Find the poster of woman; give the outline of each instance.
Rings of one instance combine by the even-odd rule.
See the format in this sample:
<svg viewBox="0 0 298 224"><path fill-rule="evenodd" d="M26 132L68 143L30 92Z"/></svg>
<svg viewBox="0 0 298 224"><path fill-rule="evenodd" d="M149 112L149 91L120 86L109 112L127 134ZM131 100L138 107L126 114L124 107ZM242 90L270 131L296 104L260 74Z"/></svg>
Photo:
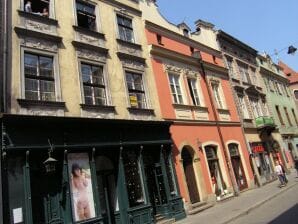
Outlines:
<svg viewBox="0 0 298 224"><path fill-rule="evenodd" d="M71 190L72 206L74 218L75 221L80 221L89 219L95 217L95 212L93 196L91 177L90 167L89 162L89 158L87 153L69 153L68 156L68 161L69 171Z"/></svg>

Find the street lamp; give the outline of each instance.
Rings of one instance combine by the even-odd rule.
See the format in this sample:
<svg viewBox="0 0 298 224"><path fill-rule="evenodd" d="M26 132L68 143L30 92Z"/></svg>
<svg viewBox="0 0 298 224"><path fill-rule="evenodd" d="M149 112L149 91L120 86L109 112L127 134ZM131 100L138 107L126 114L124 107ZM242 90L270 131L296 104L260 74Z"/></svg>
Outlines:
<svg viewBox="0 0 298 224"><path fill-rule="evenodd" d="M53 152L53 148L49 140L48 140L50 147L48 151L48 155L49 155L48 159L46 159L43 163L45 167L46 173L50 174L55 172L56 168L57 160L51 157L51 153Z"/></svg>

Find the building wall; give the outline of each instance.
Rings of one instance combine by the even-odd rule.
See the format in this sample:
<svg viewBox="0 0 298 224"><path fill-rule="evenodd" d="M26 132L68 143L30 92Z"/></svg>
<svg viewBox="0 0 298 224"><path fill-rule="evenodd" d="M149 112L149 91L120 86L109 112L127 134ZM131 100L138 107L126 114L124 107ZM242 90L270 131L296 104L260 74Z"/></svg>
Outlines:
<svg viewBox="0 0 298 224"><path fill-rule="evenodd" d="M105 65L107 82L108 95L110 95L110 105L115 106L116 110L108 113L104 110L98 110L98 111L82 109L79 105L83 102L78 60L78 52L73 44L73 40L90 43L94 42L94 37L86 35L86 36L78 34L73 25L76 25L75 1L70 0L66 1L54 1L54 19L58 21L58 26L51 26L51 31L45 30L45 32L62 38L62 42L58 44L57 54L59 79L60 88L56 90L61 96L59 100L65 102L65 109L56 113L47 112L48 108L38 108L25 110L18 104L17 99L21 98L22 76L21 65L22 59L20 47L24 43L14 30L15 26L24 27L24 17L17 11L23 9L22 1L12 1L12 47L13 75L10 83L11 89L11 103L10 112L20 114L45 114L63 116L73 116L132 119L160 119L159 103L157 99L156 89L150 69L146 65L142 65L137 61L131 61L130 64L118 57L116 53L120 51L129 54L138 54L137 56L145 59L145 63L148 63L148 55L144 30L138 3L131 1L114 1L110 3L106 1L99 1L93 2L96 6L96 21L98 28L98 32L104 34L103 38L99 38L99 46L108 50L108 54L104 57L88 52L83 55L86 61L103 63ZM132 113L128 111L129 104L127 91L125 81L124 66L128 67L129 69L143 73L146 92L147 101L149 105L147 109L153 109L155 113L149 115L142 112ZM133 18L132 19L135 41L135 43L139 45L141 50L135 50L138 46L134 45L122 46L122 43L117 40L119 38L116 17L116 13ZM31 27L27 24L27 28L43 32L42 28L47 30L49 26L44 24L39 27L35 23ZM43 41L33 43L33 48L43 48Z"/></svg>

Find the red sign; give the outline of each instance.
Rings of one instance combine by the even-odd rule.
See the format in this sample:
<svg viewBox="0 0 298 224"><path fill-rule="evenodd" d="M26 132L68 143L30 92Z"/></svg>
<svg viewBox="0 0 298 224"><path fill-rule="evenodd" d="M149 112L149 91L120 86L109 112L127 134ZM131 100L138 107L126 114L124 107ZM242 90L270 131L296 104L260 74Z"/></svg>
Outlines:
<svg viewBox="0 0 298 224"><path fill-rule="evenodd" d="M253 153L259 153L264 152L264 149L263 145L254 145L256 146L252 146L252 149Z"/></svg>

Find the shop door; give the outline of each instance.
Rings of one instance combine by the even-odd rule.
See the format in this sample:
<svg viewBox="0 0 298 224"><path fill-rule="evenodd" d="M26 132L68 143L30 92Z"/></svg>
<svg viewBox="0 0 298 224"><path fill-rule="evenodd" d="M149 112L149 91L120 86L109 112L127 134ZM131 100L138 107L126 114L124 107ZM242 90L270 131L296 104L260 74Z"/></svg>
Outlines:
<svg viewBox="0 0 298 224"><path fill-rule="evenodd" d="M103 222L106 224L114 224L115 222L115 212L119 211L119 206L117 198L116 189L116 179L114 165L112 161L108 157L104 156L97 156L96 159L97 180L98 192L100 203L101 214L103 218Z"/></svg>
<svg viewBox="0 0 298 224"><path fill-rule="evenodd" d="M237 183L238 186L240 191L246 188L247 188L247 183L243 167L241 162L240 157L236 156L234 157L232 157L231 160L234 173Z"/></svg>
<svg viewBox="0 0 298 224"><path fill-rule="evenodd" d="M30 170L30 178L32 210L32 216L34 224L58 224L63 223L63 211L65 210L66 194L63 187L62 182L62 164L57 164L56 171L55 173L50 175L45 172L44 166L41 161L45 161L40 159L38 160L31 159Z"/></svg>
<svg viewBox="0 0 298 224"><path fill-rule="evenodd" d="M165 188L164 179L162 171L162 168L160 163L154 163L156 164L147 165L145 168L146 175L148 184L149 198L150 202L152 205L154 214L159 214L161 210L161 206L167 203L166 189Z"/></svg>
<svg viewBox="0 0 298 224"><path fill-rule="evenodd" d="M101 214L103 218L104 223L109 224L115 224L114 213L117 208L114 205L118 206L116 201L115 194L115 177L113 173L113 171L108 172L108 171L101 173L97 175L98 189L100 202L101 210Z"/></svg>
<svg viewBox="0 0 298 224"><path fill-rule="evenodd" d="M195 203L200 201L197 184L195 176L192 158L188 150L184 148L182 152L183 166L185 174L186 181L189 193L189 195L191 203Z"/></svg>

